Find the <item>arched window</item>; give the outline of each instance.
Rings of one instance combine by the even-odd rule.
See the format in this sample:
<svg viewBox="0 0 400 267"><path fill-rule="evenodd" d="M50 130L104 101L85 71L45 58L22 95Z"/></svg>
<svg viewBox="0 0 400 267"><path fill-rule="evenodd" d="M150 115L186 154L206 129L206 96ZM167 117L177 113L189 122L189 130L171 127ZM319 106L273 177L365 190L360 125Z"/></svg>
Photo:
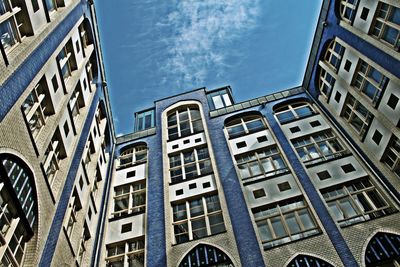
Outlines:
<svg viewBox="0 0 400 267"><path fill-rule="evenodd" d="M305 102L298 102L286 105L285 105L274 110L276 116L281 124L288 123L295 120L302 118L307 117L316 113L309 103Z"/></svg>
<svg viewBox="0 0 400 267"><path fill-rule="evenodd" d="M357 4L358 0L340 0L340 13L341 19L347 22L348 23L352 24L354 17L356 13Z"/></svg>
<svg viewBox="0 0 400 267"><path fill-rule="evenodd" d="M387 233L378 233L369 241L365 254L365 261L366 267L393 266L400 266L400 236L398 235Z"/></svg>
<svg viewBox="0 0 400 267"><path fill-rule="evenodd" d="M327 64L328 64L337 72L340 66L340 65L345 49L337 40L332 40L325 54L325 60Z"/></svg>
<svg viewBox="0 0 400 267"><path fill-rule="evenodd" d="M204 267L210 266L211 267L232 267L234 266L230 258L223 252L219 249L209 245L200 244L187 253L186 255L179 265L179 267L199 266Z"/></svg>
<svg viewBox="0 0 400 267"><path fill-rule="evenodd" d="M203 127L199 108L194 106L183 106L185 107L180 107L170 112L169 112L167 120L168 130L168 140L173 140L203 131Z"/></svg>
<svg viewBox="0 0 400 267"><path fill-rule="evenodd" d="M333 266L325 261L318 258L306 255L298 255L286 266L289 267L333 267Z"/></svg>
<svg viewBox="0 0 400 267"><path fill-rule="evenodd" d="M392 48L396 51L399 51L400 47L400 8L396 7L396 6L381 2L379 2L374 18L373 26L371 28L371 32L372 36L376 38L386 45Z"/></svg>
<svg viewBox="0 0 400 267"><path fill-rule="evenodd" d="M226 122L225 126L227 130L229 138L234 138L263 130L267 128L263 119L261 115L248 115Z"/></svg>
<svg viewBox="0 0 400 267"><path fill-rule="evenodd" d="M145 145L137 145L123 150L119 158L119 168L123 168L128 167L134 164L138 164L143 163L147 161L147 146Z"/></svg>
<svg viewBox="0 0 400 267"><path fill-rule="evenodd" d="M328 72L324 69L322 68L320 69L319 80L319 88L321 93L322 93L328 100L330 96L335 82L335 78Z"/></svg>
<svg viewBox="0 0 400 267"><path fill-rule="evenodd" d="M4 254L1 257L1 263L6 266L18 266L22 265L26 242L33 236L33 226L36 221L37 208L36 197L36 192L33 180L33 174L25 164L19 159L13 155L5 154L0 156L0 233L1 239L5 241L4 245L6 246Z"/></svg>

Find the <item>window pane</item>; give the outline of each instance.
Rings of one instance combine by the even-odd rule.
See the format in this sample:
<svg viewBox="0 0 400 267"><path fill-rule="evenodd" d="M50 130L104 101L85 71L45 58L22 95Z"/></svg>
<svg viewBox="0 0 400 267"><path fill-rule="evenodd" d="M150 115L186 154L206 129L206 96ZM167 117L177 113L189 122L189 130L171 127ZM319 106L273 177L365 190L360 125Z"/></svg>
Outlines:
<svg viewBox="0 0 400 267"><path fill-rule="evenodd" d="M272 235L268 225L266 222L261 222L257 223L257 224L260 235L261 240L264 242L264 241L268 241L272 239Z"/></svg>
<svg viewBox="0 0 400 267"><path fill-rule="evenodd" d="M216 95L218 96L213 96L212 98L215 109L218 109L224 107L224 104L223 103L220 95Z"/></svg>
<svg viewBox="0 0 400 267"><path fill-rule="evenodd" d="M219 214L211 215L209 217L209 221L211 230L211 234L214 234L219 233L225 231L225 228L223 218L221 213L217 213Z"/></svg>
<svg viewBox="0 0 400 267"><path fill-rule="evenodd" d="M199 218L201 219L192 220L191 223L192 227L193 239L197 239L202 237L207 236L207 230L205 220L204 218Z"/></svg>
<svg viewBox="0 0 400 267"><path fill-rule="evenodd" d="M193 217L203 215L204 213L202 201L201 199L197 199L199 200L194 200L190 201L190 216Z"/></svg>
<svg viewBox="0 0 400 267"><path fill-rule="evenodd" d="M292 235L301 231L300 226L299 226L294 213L290 213L286 215L285 216L285 221L290 233Z"/></svg>
<svg viewBox="0 0 400 267"><path fill-rule="evenodd" d="M287 235L282 223L282 222L280 217L276 217L271 219L271 223L275 234L277 238L283 237Z"/></svg>
<svg viewBox="0 0 400 267"><path fill-rule="evenodd" d="M302 210L298 211L298 215L300 219L301 223L302 223L305 230L311 229L316 227L310 214L309 211L304 209L305 210Z"/></svg>

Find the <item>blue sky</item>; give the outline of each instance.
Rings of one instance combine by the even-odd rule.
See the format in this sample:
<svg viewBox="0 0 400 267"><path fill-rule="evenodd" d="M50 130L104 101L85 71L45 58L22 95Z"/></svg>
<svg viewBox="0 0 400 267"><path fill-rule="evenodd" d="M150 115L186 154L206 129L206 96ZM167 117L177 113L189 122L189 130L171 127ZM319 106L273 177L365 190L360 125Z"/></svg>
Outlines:
<svg viewBox="0 0 400 267"><path fill-rule="evenodd" d="M119 0L98 0L96 5L107 78L117 134L133 132L134 112L153 106L153 101L165 97L201 87L212 89L227 85L232 86L234 97L237 102L296 86L301 84L322 0L288 0L282 1L270 0Z"/></svg>

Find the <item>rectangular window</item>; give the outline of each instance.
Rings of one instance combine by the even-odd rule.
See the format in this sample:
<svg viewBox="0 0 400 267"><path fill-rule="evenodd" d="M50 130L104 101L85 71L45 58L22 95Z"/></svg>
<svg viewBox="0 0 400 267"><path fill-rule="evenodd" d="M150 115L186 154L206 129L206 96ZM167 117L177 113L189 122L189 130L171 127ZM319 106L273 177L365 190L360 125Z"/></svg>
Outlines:
<svg viewBox="0 0 400 267"><path fill-rule="evenodd" d="M237 167L240 178L244 181L248 180L252 178L273 176L274 175L282 173L287 172L287 167L280 153L276 147L263 148L264 149L249 153L241 155L235 157L236 159Z"/></svg>
<svg viewBox="0 0 400 267"><path fill-rule="evenodd" d="M321 190L322 195L325 200L332 217L342 226L350 225L358 222L365 221L392 213L394 211L382 197L375 187L371 183L368 179L361 179L359 180L344 184L327 189Z"/></svg>
<svg viewBox="0 0 400 267"><path fill-rule="evenodd" d="M169 173L170 171L171 182L176 183L194 178L212 173L212 169L211 162L208 150L205 146L204 148L197 148L192 150L169 156L170 168Z"/></svg>
<svg viewBox="0 0 400 267"><path fill-rule="evenodd" d="M154 115L154 109L146 111L142 112L139 112L135 114L135 120L136 124L135 127L135 131L140 131L145 130L151 128L155 126Z"/></svg>
<svg viewBox="0 0 400 267"><path fill-rule="evenodd" d="M315 220L306 204L304 200L293 200L289 202L284 202L269 206L257 208L253 210L253 215L257 225L260 238L264 249L267 249L282 244L290 242L310 236L319 233L320 231Z"/></svg>
<svg viewBox="0 0 400 267"><path fill-rule="evenodd" d="M145 242L144 237L140 237L135 239L107 245L106 260L106 267L120 266L124 266L125 261L129 263L128 267L129 266L143 266L144 262L144 254Z"/></svg>
<svg viewBox="0 0 400 267"><path fill-rule="evenodd" d="M377 103L380 97L382 92L386 87L389 81L389 79L380 72L370 65L364 61L360 59L360 62L358 66L357 70L353 79L353 85L357 88L372 101L373 105Z"/></svg>
<svg viewBox="0 0 400 267"><path fill-rule="evenodd" d="M61 146L59 137L56 134L52 139L44 154L44 158L45 158L43 165L49 184L52 185L57 172L59 170L61 158Z"/></svg>
<svg viewBox="0 0 400 267"><path fill-rule="evenodd" d="M343 114L342 115L358 134L363 138L365 135L369 125L371 122L373 117L371 113L369 112L367 108L366 108L351 95L349 93L344 106Z"/></svg>
<svg viewBox="0 0 400 267"><path fill-rule="evenodd" d="M18 32L21 25L18 24L22 23L17 17L18 13L22 12L20 7L13 7L10 5L10 1L6 0L0 0L0 35L1 45L7 54L10 50L21 41L21 37L22 33Z"/></svg>
<svg viewBox="0 0 400 267"><path fill-rule="evenodd" d="M114 211L112 214L113 217L118 217L129 214L134 214L141 213L145 212L146 202L146 185L144 181L142 182L136 183L115 187L114 191Z"/></svg>
<svg viewBox="0 0 400 267"><path fill-rule="evenodd" d="M308 136L299 138L292 141L298 155L303 162L307 164L311 164L324 161L333 158L343 155L346 151L346 149L341 143L335 135L330 131L325 131Z"/></svg>
<svg viewBox="0 0 400 267"><path fill-rule="evenodd" d="M386 3L380 2L376 11L370 32L372 35L374 37L381 41L388 46L392 47L395 51L399 51L400 47L400 8L390 5Z"/></svg>
<svg viewBox="0 0 400 267"><path fill-rule="evenodd" d="M393 136L383 156L382 160L400 179L400 141L397 137Z"/></svg>
<svg viewBox="0 0 400 267"><path fill-rule="evenodd" d="M172 203L173 215L173 226L175 238L175 242L177 244L186 242L190 240L199 239L203 237L223 232L225 229L224 222L219 200L218 195L209 195L211 196L206 196L181 203Z"/></svg>
<svg viewBox="0 0 400 267"><path fill-rule="evenodd" d="M231 99L230 92L227 90L229 89L224 89L216 91L210 93L207 95L209 106L211 110L218 109L232 105L232 101Z"/></svg>

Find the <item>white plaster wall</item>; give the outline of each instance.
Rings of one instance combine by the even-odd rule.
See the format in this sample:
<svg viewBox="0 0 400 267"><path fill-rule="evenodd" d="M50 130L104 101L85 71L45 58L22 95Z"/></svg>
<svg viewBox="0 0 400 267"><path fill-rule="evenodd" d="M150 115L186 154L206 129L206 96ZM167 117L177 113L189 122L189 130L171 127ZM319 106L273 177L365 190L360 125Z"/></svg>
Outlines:
<svg viewBox="0 0 400 267"><path fill-rule="evenodd" d="M367 174L366 172L360 164L358 160L353 157L355 156L350 156L314 166L307 169L309 175L317 189L322 189L334 185L366 176ZM327 170L332 177L321 181L317 174L317 173ZM355 171L347 173L340 167L350 163L354 166Z"/></svg>
<svg viewBox="0 0 400 267"><path fill-rule="evenodd" d="M332 95L330 99L329 105L334 112L334 113L336 116L340 116L342 110L345 103L345 102L348 92L340 83L340 81L336 81L332 91ZM335 99L335 97L338 91L341 95L339 102L338 103Z"/></svg>
<svg viewBox="0 0 400 267"><path fill-rule="evenodd" d="M281 200L300 195L302 194L292 174L288 174L281 176L277 177L256 183L244 186L244 192L246 196L249 208L257 207L268 203L272 203L277 202ZM267 196L255 199L254 196L253 191L259 189L264 189ZM278 187L278 184L287 182L291 185L291 189L281 192Z"/></svg>
<svg viewBox="0 0 400 267"><path fill-rule="evenodd" d="M395 83L394 81L390 80L380 102L378 109L383 114L396 126L399 122L400 116L400 85ZM398 97L399 98L399 102L396 106L394 110L390 107L387 105L389 99L392 94Z"/></svg>
<svg viewBox="0 0 400 267"><path fill-rule="evenodd" d="M292 139L317 132L327 129L331 128L330 127L325 120L320 114L317 114L317 115L309 117L286 124L282 125L281 127L284 133L288 138ZM312 127L309 123L315 121L318 120L321 124L322 125L316 127ZM297 127L296 126L300 128L300 132L292 133L289 128L295 127Z"/></svg>
<svg viewBox="0 0 400 267"><path fill-rule="evenodd" d="M74 50L74 52L78 68L79 66L80 68L84 60L82 49L84 48L81 45L79 33L79 30L75 28L72 32L72 34L71 38ZM76 44L78 41L79 47L79 52L77 52L77 48Z"/></svg>
<svg viewBox="0 0 400 267"><path fill-rule="evenodd" d="M60 109L62 105L64 98L64 94L63 90L60 76L58 72L57 64L55 59L50 61L51 62L45 74L46 80L49 90L50 95L53 103L55 112L57 113ZM54 88L52 83L52 79L55 74L57 78L58 88L56 92L55 93Z"/></svg>
<svg viewBox="0 0 400 267"><path fill-rule="evenodd" d="M120 219L113 221L109 221L106 238L106 244L108 244L143 236L145 233L145 214L139 214L139 215L127 217L127 218ZM132 230L129 232L121 233L121 226L128 223L132 223Z"/></svg>
<svg viewBox="0 0 400 267"><path fill-rule="evenodd" d="M82 90L83 99L84 99L85 106L87 105L89 101L90 93L89 86L90 86L88 82L86 71L83 71L81 74L80 78L80 82ZM85 85L84 81L86 78L86 83L87 85L85 89Z"/></svg>
<svg viewBox="0 0 400 267"><path fill-rule="evenodd" d="M357 12L354 19L353 26L354 27L363 32L367 34L368 34L370 28L372 23L373 17L375 13L378 3L378 1L374 0L361 0L359 3L358 7ZM369 12L366 20L361 19L361 14L364 7L369 9Z"/></svg>
<svg viewBox="0 0 400 267"><path fill-rule="evenodd" d="M73 147L74 135L71 122L69 116L68 112L69 111L65 110L60 120L59 127L61 135L66 151L67 155L69 156ZM68 123L69 131L68 136L66 136L64 130L64 125L66 121Z"/></svg>
<svg viewBox="0 0 400 267"><path fill-rule="evenodd" d="M235 155L254 150L264 147L272 145L276 143L271 134L269 130L265 130L261 131L255 133L229 140L229 144L231 148L233 155ZM266 136L268 140L264 142L259 143L257 139L257 137L261 137L262 136ZM241 143L239 142L246 142L246 146L242 148L237 148L237 143Z"/></svg>
<svg viewBox="0 0 400 267"><path fill-rule="evenodd" d="M378 120L374 119L366 136L364 143L367 148L369 151L373 151L373 156L377 159L381 159L385 149L387 146L389 142L392 132L381 124ZM378 146L372 139L373 136L375 132L375 130L378 130L383 136Z"/></svg>
<svg viewBox="0 0 400 267"><path fill-rule="evenodd" d="M359 56L350 48L346 45L344 45L339 39L339 43L343 45L345 47L345 51L342 58L341 67L338 72L338 76L340 77L349 85L351 84L352 78L356 69L359 58ZM344 68L346 60L348 60L351 62L351 66L349 71L346 71Z"/></svg>
<svg viewBox="0 0 400 267"><path fill-rule="evenodd" d="M41 0L37 0L39 8L35 13L33 9L32 2L30 1L25 1L28 12L30 19L32 27L34 34L37 34L41 28L45 26L47 23L45 15L45 10L43 6L43 2Z"/></svg>
<svg viewBox="0 0 400 267"><path fill-rule="evenodd" d="M198 146L201 145L206 144L206 140L204 132L200 133L176 140L169 142L167 142L167 154L168 154L182 150L192 147ZM196 142L194 141L197 139L201 139L200 141ZM185 145L184 141L185 142L187 143Z"/></svg>
<svg viewBox="0 0 400 267"><path fill-rule="evenodd" d="M117 186L134 182L145 179L146 169L146 162L142 164L131 167L118 170L115 173L113 186ZM134 177L126 178L127 173L134 170L136 171L136 175Z"/></svg>
<svg viewBox="0 0 400 267"><path fill-rule="evenodd" d="M212 175L208 175L203 177L179 183L180 184L171 185L169 188L169 194L170 202L173 202L179 200L188 198L194 196L217 190L217 187L214 180L214 176ZM176 191L182 189L183 189L183 193L184 194L176 196ZM205 182L209 182L211 186L206 188L203 188L203 183L207 183ZM196 184L196 188L192 189L188 189L190 184Z"/></svg>

